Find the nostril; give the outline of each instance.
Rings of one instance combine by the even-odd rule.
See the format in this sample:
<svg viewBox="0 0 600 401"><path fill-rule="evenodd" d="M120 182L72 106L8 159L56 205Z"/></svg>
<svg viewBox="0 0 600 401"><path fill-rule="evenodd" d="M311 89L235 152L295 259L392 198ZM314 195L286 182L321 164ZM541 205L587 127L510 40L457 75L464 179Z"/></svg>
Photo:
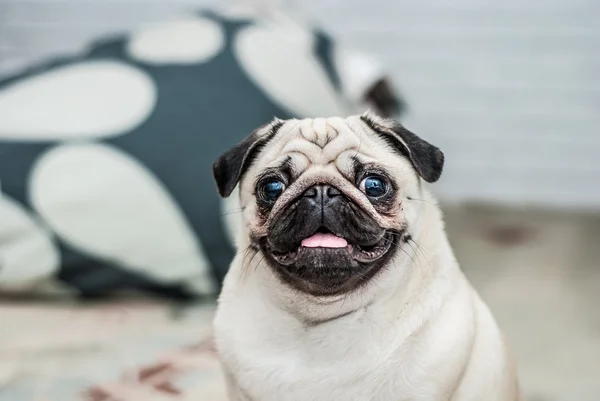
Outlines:
<svg viewBox="0 0 600 401"><path fill-rule="evenodd" d="M318 192L316 187L312 187L310 188L304 192L303 196L306 197L312 198L317 197L318 193Z"/></svg>
<svg viewBox="0 0 600 401"><path fill-rule="evenodd" d="M341 191L334 187L327 185L317 185L308 189L303 193L303 197L308 198L320 198L324 199L337 197L343 195Z"/></svg>
<svg viewBox="0 0 600 401"><path fill-rule="evenodd" d="M334 187L328 187L327 191L327 195L330 197L340 196L342 195L341 191Z"/></svg>

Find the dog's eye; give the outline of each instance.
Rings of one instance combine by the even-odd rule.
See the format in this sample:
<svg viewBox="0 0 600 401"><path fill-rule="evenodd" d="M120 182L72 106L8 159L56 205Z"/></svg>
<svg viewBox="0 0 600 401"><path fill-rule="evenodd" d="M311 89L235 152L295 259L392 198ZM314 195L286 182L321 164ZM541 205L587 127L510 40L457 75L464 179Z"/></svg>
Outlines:
<svg viewBox="0 0 600 401"><path fill-rule="evenodd" d="M360 184L359 188L369 197L374 198L378 198L386 194L388 189L386 184L383 179L375 176L369 176L364 179Z"/></svg>
<svg viewBox="0 0 600 401"><path fill-rule="evenodd" d="M279 196L281 195L285 188L285 184L283 182L276 180L270 180L262 184L261 191L261 197L266 201L271 203L276 201Z"/></svg>

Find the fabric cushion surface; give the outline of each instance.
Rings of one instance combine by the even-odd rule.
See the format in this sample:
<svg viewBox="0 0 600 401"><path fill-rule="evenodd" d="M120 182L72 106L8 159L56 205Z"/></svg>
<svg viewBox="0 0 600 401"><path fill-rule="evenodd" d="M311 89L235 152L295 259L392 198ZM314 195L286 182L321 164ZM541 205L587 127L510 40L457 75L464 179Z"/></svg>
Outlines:
<svg viewBox="0 0 600 401"><path fill-rule="evenodd" d="M261 20L230 17L209 10L93 43L86 53L36 66L0 81L0 219L0 292L43 292L97 297L121 291L139 291L180 299L216 294L234 252L229 231L236 225L236 200L221 201L213 183L211 165L218 155L273 117L294 118L329 115L344 115L357 111L359 94L383 76L381 70L368 59L338 47L330 37L318 29L277 19Z"/></svg>

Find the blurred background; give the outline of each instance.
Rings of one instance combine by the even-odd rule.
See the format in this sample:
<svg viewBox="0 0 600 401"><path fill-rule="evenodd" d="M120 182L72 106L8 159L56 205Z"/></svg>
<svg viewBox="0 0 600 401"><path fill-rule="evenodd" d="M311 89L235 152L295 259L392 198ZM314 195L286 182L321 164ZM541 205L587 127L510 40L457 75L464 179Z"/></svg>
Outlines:
<svg viewBox="0 0 600 401"><path fill-rule="evenodd" d="M463 269L493 310L518 360L523 389L531 401L596 401L600 399L600 313L595 312L600 287L600 3L589 0L454 0L394 1L306 0L302 1L130 0L0 0L0 389L0 400L223 400L220 378L209 340L213 300L232 253L228 221L235 218L236 203L223 203L215 196L209 169L215 156L276 115L283 118L362 112L366 107L398 119L411 130L441 148L447 160L442 180L432 186L446 215L448 234Z"/></svg>

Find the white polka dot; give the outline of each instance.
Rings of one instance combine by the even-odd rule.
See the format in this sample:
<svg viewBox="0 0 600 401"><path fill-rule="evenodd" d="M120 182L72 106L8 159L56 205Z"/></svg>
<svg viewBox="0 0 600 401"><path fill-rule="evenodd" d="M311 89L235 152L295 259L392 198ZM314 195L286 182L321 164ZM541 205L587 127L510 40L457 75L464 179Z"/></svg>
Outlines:
<svg viewBox="0 0 600 401"><path fill-rule="evenodd" d="M214 10L223 17L232 20L248 20L255 19L261 17L260 12L265 10L259 7L254 4L242 3L238 3L222 8L218 8Z"/></svg>
<svg viewBox="0 0 600 401"><path fill-rule="evenodd" d="M28 78L0 90L0 139L25 141L78 138L85 137L109 137L123 134L143 122L150 114L156 102L156 89L150 77L142 71L122 63L109 61L97 61L71 65Z"/></svg>
<svg viewBox="0 0 600 401"><path fill-rule="evenodd" d="M0 291L29 291L48 284L52 276L59 268L59 252L53 241L50 233L40 224L19 203L3 194L0 198Z"/></svg>
<svg viewBox="0 0 600 401"><path fill-rule="evenodd" d="M347 97L357 106L361 105L367 90L378 80L385 76L382 66L373 58L366 54L360 53L340 46L336 46L334 53L335 66L340 78L342 89Z"/></svg>
<svg viewBox="0 0 600 401"><path fill-rule="evenodd" d="M64 145L49 151L34 166L30 184L31 199L37 211L62 239L78 250L116 263L124 267L144 273L156 279L169 283L195 279L196 287L208 293L213 289L209 278L207 261L192 231L177 205L165 189L143 165L115 148L97 144L85 145Z"/></svg>
<svg viewBox="0 0 600 401"><path fill-rule="evenodd" d="M214 57L224 46L224 35L220 25L213 21L203 18L190 18L182 20L178 20L147 27L133 34L128 44L128 51L132 57L140 61L155 64L191 64L205 62Z"/></svg>
<svg viewBox="0 0 600 401"><path fill-rule="evenodd" d="M309 31L305 31L291 24L271 24L262 26L251 26L239 32L235 45L235 53L240 64L253 80L276 102L293 114L299 117L310 117L343 115L347 114L324 69L315 57L312 50L314 38Z"/></svg>

